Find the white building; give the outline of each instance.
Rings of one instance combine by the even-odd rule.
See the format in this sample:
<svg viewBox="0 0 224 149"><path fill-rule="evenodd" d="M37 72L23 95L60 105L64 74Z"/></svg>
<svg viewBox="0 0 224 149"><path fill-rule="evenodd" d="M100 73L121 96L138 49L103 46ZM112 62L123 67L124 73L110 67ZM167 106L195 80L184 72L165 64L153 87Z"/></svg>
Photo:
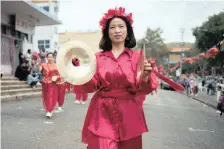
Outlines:
<svg viewBox="0 0 224 149"><path fill-rule="evenodd" d="M35 51L39 51L40 47L41 48L47 49L45 50L49 52L54 52L55 49L57 51L59 48L59 42L58 29L58 25L52 25L50 26L44 26L36 27L35 30L35 34L33 39L34 41L33 47ZM49 13L56 18L58 18L58 16L59 2L56 0L32 0L32 2L36 4L38 6L44 11L48 12Z"/></svg>
<svg viewBox="0 0 224 149"><path fill-rule="evenodd" d="M60 24L62 23L54 17L48 13L44 11L37 6L31 2L23 1L1 1L1 69L0 71L4 73L10 74L14 74L14 73L19 62L18 56L19 52L26 53L28 49L34 49L33 44L34 40L33 39L35 31L35 27L38 26L42 26Z"/></svg>

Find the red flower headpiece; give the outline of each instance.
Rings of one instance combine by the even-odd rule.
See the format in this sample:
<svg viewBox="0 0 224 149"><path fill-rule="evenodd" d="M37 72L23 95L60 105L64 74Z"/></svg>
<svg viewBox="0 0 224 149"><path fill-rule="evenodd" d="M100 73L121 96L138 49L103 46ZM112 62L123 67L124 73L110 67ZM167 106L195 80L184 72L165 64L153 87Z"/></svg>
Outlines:
<svg viewBox="0 0 224 149"><path fill-rule="evenodd" d="M133 24L132 13L125 13L125 8L121 7L118 8L120 9L114 8L116 9L109 9L107 13L105 13L103 17L101 19L99 23L102 28L102 33L108 20L114 17L115 16L124 17L129 21L131 25Z"/></svg>

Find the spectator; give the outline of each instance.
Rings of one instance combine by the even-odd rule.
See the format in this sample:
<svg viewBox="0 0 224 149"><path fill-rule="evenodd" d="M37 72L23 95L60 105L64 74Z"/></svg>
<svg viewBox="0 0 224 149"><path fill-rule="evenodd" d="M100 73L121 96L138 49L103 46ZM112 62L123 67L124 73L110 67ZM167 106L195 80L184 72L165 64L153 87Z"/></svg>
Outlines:
<svg viewBox="0 0 224 149"><path fill-rule="evenodd" d="M224 105L224 90L222 90L221 93L218 104L217 108L220 112L220 116L222 116L223 111L224 113L224 107L223 109Z"/></svg>
<svg viewBox="0 0 224 149"><path fill-rule="evenodd" d="M22 64L18 66L15 73L15 77L19 78L20 81L25 81L27 79L27 75L28 76L31 69L29 64L27 60L23 59Z"/></svg>
<svg viewBox="0 0 224 149"><path fill-rule="evenodd" d="M44 63L48 62L47 61L46 57L47 53L44 48L40 49L39 48L40 54L41 62Z"/></svg>
<svg viewBox="0 0 224 149"><path fill-rule="evenodd" d="M38 76L38 78L40 81L41 83L42 79L42 73L38 71L38 66L37 61L33 60L32 59L31 66L31 70L32 74L35 74L33 75Z"/></svg>
<svg viewBox="0 0 224 149"><path fill-rule="evenodd" d="M40 85L39 81L38 76L36 76L34 77L32 73L32 71L30 71L30 73L27 77L27 81L28 85L29 85L33 88L34 88L38 85Z"/></svg>
<svg viewBox="0 0 224 149"><path fill-rule="evenodd" d="M221 86L218 86L217 89L217 99L216 97L217 104L217 108L219 105L219 101L221 94ZM217 109L217 113L222 112L220 111L219 111L218 107Z"/></svg>
<svg viewBox="0 0 224 149"><path fill-rule="evenodd" d="M21 65L25 58L22 52L20 51L18 55L19 61L19 65Z"/></svg>
<svg viewBox="0 0 224 149"><path fill-rule="evenodd" d="M57 53L56 49L53 54L53 56L56 62Z"/></svg>
<svg viewBox="0 0 224 149"><path fill-rule="evenodd" d="M30 49L28 49L26 55L26 59L29 63L31 65L32 54Z"/></svg>

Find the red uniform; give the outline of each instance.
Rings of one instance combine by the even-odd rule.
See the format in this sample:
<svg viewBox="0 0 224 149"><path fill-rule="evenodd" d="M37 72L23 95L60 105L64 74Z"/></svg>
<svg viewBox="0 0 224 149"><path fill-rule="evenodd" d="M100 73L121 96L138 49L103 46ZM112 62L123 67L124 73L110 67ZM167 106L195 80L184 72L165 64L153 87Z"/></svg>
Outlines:
<svg viewBox="0 0 224 149"><path fill-rule="evenodd" d="M42 83L42 95L43 105L45 109L46 112L52 112L54 109L57 103L57 99L58 91L57 84L52 81L52 77L57 75L58 74L57 69L57 67L55 63L49 64L51 63L44 63L41 65L42 69L43 76Z"/></svg>
<svg viewBox="0 0 224 149"><path fill-rule="evenodd" d="M74 85L73 90L73 92L76 96L76 100L81 101L86 101L88 98L88 93L84 92L84 89L83 91L82 86L76 85Z"/></svg>
<svg viewBox="0 0 224 149"><path fill-rule="evenodd" d="M67 85L64 80L64 79L60 77L60 79L56 82L57 86L57 96L58 106L61 107L63 106L65 98L66 90L66 86L67 88L66 84Z"/></svg>
<svg viewBox="0 0 224 149"><path fill-rule="evenodd" d="M91 100L85 120L84 126L82 132L82 142L87 143L90 149L100 148L117 149L142 149L142 133L146 132L148 131L142 106L143 97L151 92L157 88L159 84L153 72L150 73L148 82L143 82L139 85L136 83L137 61L139 53L126 48L120 55L116 60L111 51L102 52L96 53L97 65L97 70L92 80L82 86L83 90L87 92L96 92Z"/></svg>

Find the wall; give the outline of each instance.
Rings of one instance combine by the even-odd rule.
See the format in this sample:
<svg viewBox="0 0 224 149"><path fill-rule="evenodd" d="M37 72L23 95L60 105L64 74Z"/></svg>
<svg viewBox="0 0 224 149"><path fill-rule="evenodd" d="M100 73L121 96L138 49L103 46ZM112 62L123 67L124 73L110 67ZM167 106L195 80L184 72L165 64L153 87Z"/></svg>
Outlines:
<svg viewBox="0 0 224 149"><path fill-rule="evenodd" d="M9 15L5 14L6 13L1 13L1 24L4 24L9 25Z"/></svg>
<svg viewBox="0 0 224 149"><path fill-rule="evenodd" d="M62 45L68 41L71 40L80 40L82 41L92 48L93 51L99 51L99 43L101 39L102 35L100 31L96 32L88 32L84 33L72 32L59 33L59 41L60 45Z"/></svg>
<svg viewBox="0 0 224 149"><path fill-rule="evenodd" d="M33 48L33 44L28 42L26 38L25 37L22 45L23 51L21 51L25 54L26 54L28 49L35 50Z"/></svg>
<svg viewBox="0 0 224 149"><path fill-rule="evenodd" d="M59 42L58 29L58 25L53 25L51 26L39 26L35 28L35 34L33 38L33 47L35 51L39 51L38 46L38 40L50 40L50 48L46 48L47 51L52 52L55 50L58 50L59 46ZM49 6L49 12L54 15L57 16L58 14L58 12L55 12L54 9L57 5L58 7L58 3L50 2L46 2L42 3L38 2L39 3L34 3L40 7L47 6Z"/></svg>
<svg viewBox="0 0 224 149"><path fill-rule="evenodd" d="M181 57L180 54L170 54L169 56L169 60L170 64L176 63L179 62Z"/></svg>

